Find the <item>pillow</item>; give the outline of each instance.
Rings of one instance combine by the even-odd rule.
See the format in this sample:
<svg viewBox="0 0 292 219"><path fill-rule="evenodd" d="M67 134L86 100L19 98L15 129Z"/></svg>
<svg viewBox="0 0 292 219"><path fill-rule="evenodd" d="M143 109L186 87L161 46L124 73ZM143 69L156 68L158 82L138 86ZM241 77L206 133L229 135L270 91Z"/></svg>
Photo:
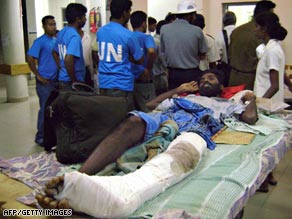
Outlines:
<svg viewBox="0 0 292 219"><path fill-rule="evenodd" d="M221 97L224 98L228 99L232 97L237 93L240 91L244 90L246 86L247 85L244 84L236 86L224 87L222 91Z"/></svg>

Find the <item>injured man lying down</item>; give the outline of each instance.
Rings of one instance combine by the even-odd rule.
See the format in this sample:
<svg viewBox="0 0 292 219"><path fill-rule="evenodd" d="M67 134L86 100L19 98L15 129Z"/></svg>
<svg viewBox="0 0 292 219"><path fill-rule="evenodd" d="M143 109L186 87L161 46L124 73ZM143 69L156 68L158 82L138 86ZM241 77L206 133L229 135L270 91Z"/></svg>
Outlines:
<svg viewBox="0 0 292 219"><path fill-rule="evenodd" d="M35 197L43 208L71 208L77 212L82 212L98 218L120 218L128 216L148 200L154 197L190 174L198 164L207 148L213 150L216 146L212 139L215 134L223 128L223 119L232 117L249 124L254 124L258 118L255 94L251 92L245 92L238 103L233 102L219 97L223 88L221 74L214 70L208 70L203 73L199 82L191 82L183 84L178 87L163 94L150 101L146 106L154 111L147 113L136 111L129 112L129 117L125 120L106 137L101 142L83 164L79 170L55 178L48 182L44 189L44 194L39 194ZM125 151L133 149L137 145L143 142L148 141L160 134L159 130L167 124L171 126L177 133L164 152L147 159L146 163L136 170L125 175L105 176L94 175L122 156ZM198 91L199 95L192 94Z"/></svg>

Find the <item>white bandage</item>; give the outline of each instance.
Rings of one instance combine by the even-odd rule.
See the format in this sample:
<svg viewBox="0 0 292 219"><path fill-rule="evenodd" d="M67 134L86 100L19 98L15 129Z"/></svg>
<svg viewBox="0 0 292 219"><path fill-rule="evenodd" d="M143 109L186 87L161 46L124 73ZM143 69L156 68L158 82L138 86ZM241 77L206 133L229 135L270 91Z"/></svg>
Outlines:
<svg viewBox="0 0 292 219"><path fill-rule="evenodd" d="M63 189L55 198L59 200L64 198L68 199L70 207L77 211L83 212L89 215L100 218L120 218L125 217L131 214L141 205L146 201L156 196L172 185L178 182L190 174L192 170L196 167L202 155L206 149L206 142L198 135L194 133L184 133L178 137L171 143L166 151L158 155L146 163L139 169L132 173L121 176L90 176L77 172L73 172L65 174L64 185Z"/></svg>

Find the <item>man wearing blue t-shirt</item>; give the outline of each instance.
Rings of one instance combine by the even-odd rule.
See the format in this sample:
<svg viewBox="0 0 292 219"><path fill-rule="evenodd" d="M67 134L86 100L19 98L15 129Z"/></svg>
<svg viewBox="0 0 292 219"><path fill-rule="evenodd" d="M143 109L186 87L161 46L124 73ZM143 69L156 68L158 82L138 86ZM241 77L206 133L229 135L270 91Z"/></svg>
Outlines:
<svg viewBox="0 0 292 219"><path fill-rule="evenodd" d="M152 79L152 72L153 64L155 60L156 56L156 45L152 36L145 33L147 29L147 14L142 11L136 11L131 14L130 21L135 35L139 41L140 47L143 52L144 57L144 61L143 65L139 65L132 63L131 72L136 76L134 94L134 98L137 109L141 111L147 112L150 110L146 107L146 103L155 97L155 90L154 85Z"/></svg>
<svg viewBox="0 0 292 219"><path fill-rule="evenodd" d="M99 50L98 53L99 56L98 71L100 94L108 96L120 96L128 98L128 110L134 109L133 95L135 75L131 71L131 62L138 64L143 64L143 55L137 39L132 32L128 30L125 26L129 20L132 3L130 0L112 0L110 4L111 20L108 24L100 28L96 35Z"/></svg>
<svg viewBox="0 0 292 219"><path fill-rule="evenodd" d="M36 90L39 100L40 109L39 110L38 115L37 132L35 137L35 141L38 145L43 146L44 130L44 117L45 105L48 98L51 92L55 87L55 83L57 79L58 68L53 58L52 53L53 48L56 41L55 35L56 33L56 23L54 17L49 15L42 18L43 29L45 33L41 36L35 40L32 46L27 53L27 61L31 71L35 74L36 78ZM36 60L38 64L37 68Z"/></svg>
<svg viewBox="0 0 292 219"><path fill-rule="evenodd" d="M68 26L64 27L58 34L56 43L54 49L53 53L54 57L60 68L59 77L59 89L71 90L72 83L77 82L84 82L85 78L85 64L83 56L82 42L80 34L79 35L78 30L84 26L86 22L86 14L87 10L86 7L81 4L75 3L70 3L66 8L65 17L68 22Z"/></svg>

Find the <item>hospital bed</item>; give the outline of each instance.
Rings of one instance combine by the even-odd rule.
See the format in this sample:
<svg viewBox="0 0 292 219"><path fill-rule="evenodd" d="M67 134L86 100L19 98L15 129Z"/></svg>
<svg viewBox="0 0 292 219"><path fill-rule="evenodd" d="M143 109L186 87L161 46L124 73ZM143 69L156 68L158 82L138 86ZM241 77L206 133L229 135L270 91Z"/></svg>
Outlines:
<svg viewBox="0 0 292 219"><path fill-rule="evenodd" d="M188 215L188 218L220 219L225 218L236 218L241 213L248 201L255 193L268 174L278 163L287 151L291 148L292 132L288 130L284 131L274 132L268 136L257 135L253 141L247 145L238 145L218 144L215 150L208 151L194 171L187 177L180 182L169 188L156 197L148 201L133 213L129 218L146 218L175 219ZM27 194L17 198L19 201L28 205L35 205L33 197L40 187L42 187L47 180L58 172L66 171L66 167L58 162L52 153L44 153L23 157L15 158L8 160L0 159L0 171L11 178L0 176L1 185L0 194L4 191L8 194L23 189L23 185L19 185L12 191L4 189L16 179L35 190L31 194ZM15 205L11 204L2 204L2 209L15 207L18 208L29 208L24 205ZM290 112L279 115L287 121L292 123Z"/></svg>

